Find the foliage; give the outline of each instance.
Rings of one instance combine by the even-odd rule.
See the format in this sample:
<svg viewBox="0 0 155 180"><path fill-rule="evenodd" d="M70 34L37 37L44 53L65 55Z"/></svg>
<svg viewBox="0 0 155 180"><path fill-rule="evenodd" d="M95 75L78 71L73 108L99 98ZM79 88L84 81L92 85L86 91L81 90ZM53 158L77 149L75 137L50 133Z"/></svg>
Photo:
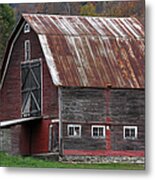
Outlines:
<svg viewBox="0 0 155 180"><path fill-rule="evenodd" d="M17 15L17 20L20 17L21 13L31 13L48 14L53 14L70 15L79 15L80 7L81 6L80 2L54 2L52 3L34 3L36 4L30 3L26 3L28 4L23 3L16 5L14 8ZM13 7L13 4L12 5Z"/></svg>
<svg viewBox="0 0 155 180"><path fill-rule="evenodd" d="M139 1L133 1L119 2L121 1L115 2L111 2L104 4L104 12L103 10L102 15L107 16L123 17L136 16L144 16L144 7L145 5L143 0Z"/></svg>
<svg viewBox="0 0 155 180"><path fill-rule="evenodd" d="M95 16L112 17L131 17L133 16L138 18L143 23L144 23L145 5L145 1L143 0L138 0L134 1L114 1L90 2L86 2L81 4L80 13L80 15L91 16Z"/></svg>
<svg viewBox="0 0 155 180"><path fill-rule="evenodd" d="M81 5L80 11L80 15L87 16L95 16L96 14L96 5L90 2L86 4L82 6Z"/></svg>
<svg viewBox="0 0 155 180"><path fill-rule="evenodd" d="M9 37L15 23L15 18L13 9L7 4L0 4L0 65L2 60L2 59L5 47L6 47L6 45L8 38Z"/></svg>
<svg viewBox="0 0 155 180"><path fill-rule="evenodd" d="M135 170L144 170L144 165L128 164L119 164L115 163L111 164L85 164L79 163L81 164L72 163L54 162L38 159L31 157L30 157L12 156L1 152L0 155L0 167L24 167L41 168L67 168L74 169L72 168L87 169L118 169Z"/></svg>

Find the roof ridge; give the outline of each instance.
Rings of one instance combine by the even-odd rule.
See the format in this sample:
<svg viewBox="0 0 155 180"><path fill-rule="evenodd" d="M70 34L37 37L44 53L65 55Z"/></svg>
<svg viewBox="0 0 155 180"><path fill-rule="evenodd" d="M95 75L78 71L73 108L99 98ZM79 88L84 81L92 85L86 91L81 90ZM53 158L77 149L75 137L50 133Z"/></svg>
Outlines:
<svg viewBox="0 0 155 180"><path fill-rule="evenodd" d="M88 18L97 18L112 19L119 19L117 18L122 19L138 19L135 17L118 17L108 16L110 17L104 16L89 16L75 15L68 15L54 14L49 14L35 13L22 13L22 16L27 16L27 15L32 16L36 15L34 16L45 16L60 17L67 17L65 18L69 17L67 18L71 17L75 17Z"/></svg>

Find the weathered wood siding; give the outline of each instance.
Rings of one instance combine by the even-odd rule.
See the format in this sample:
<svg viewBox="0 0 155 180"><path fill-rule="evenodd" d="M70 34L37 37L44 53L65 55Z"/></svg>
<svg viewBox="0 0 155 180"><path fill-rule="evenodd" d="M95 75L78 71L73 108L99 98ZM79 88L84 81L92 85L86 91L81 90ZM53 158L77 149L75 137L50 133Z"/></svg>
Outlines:
<svg viewBox="0 0 155 180"><path fill-rule="evenodd" d="M118 89L114 90L110 90L110 95L109 93L110 99L110 110L109 114L111 118L112 118L114 123L118 123L135 124L144 125L145 107L145 97L144 90L140 90L132 89L134 90L124 89Z"/></svg>
<svg viewBox="0 0 155 180"><path fill-rule="evenodd" d="M65 149L88 150L107 150L107 145L110 150L144 150L145 131L144 126L145 122L144 118L145 114L144 105L144 101L145 97L144 90L128 89L106 89L84 88L61 88L60 93L61 113L62 127L62 131L63 147L65 151ZM107 139L107 137L104 139L93 139L91 136L91 125L105 125L106 129L106 135L109 136L110 140ZM123 126L138 126L138 138L135 140L127 140L123 139ZM67 124L80 124L82 128L81 129L81 138L74 138L68 137L67 132ZM107 126L109 126L111 130L107 130Z"/></svg>
<svg viewBox="0 0 155 180"><path fill-rule="evenodd" d="M106 106L105 102L106 103L104 95L104 91L102 89L98 89L78 88L63 88L62 90L61 88L62 98L62 109L61 111L63 120L69 122L76 122L80 123L93 122L99 122L99 119L100 121L105 123L106 111L105 106Z"/></svg>
<svg viewBox="0 0 155 180"><path fill-rule="evenodd" d="M112 150L118 150L116 151L121 150L145 150L145 128L143 124L144 123L137 124L138 128L138 138L133 140L125 139L123 139L123 127L120 122L120 125L112 125L111 128L111 142ZM132 123L129 125L133 125Z"/></svg>
<svg viewBox="0 0 155 180"><path fill-rule="evenodd" d="M110 93L110 112L109 114L112 120L113 127L111 127L111 139L112 149L115 150L144 150L145 148L145 97L144 90L130 90L126 89L122 90L116 89L118 90L111 90ZM138 138L134 140L124 140L122 130L123 132L123 125L129 125L138 126Z"/></svg>
<svg viewBox="0 0 155 180"><path fill-rule="evenodd" d="M105 149L106 148L106 144L105 139L93 139L91 136L91 131L90 133L91 125L92 124L81 124L82 128L81 129L81 136L80 138L68 137L67 132L67 124L69 123L64 123L63 126L64 143L64 149L65 149L69 150L68 149L85 150L97 150L97 148L101 149ZM73 120L72 122L74 123ZM78 124L80 124L79 122Z"/></svg>

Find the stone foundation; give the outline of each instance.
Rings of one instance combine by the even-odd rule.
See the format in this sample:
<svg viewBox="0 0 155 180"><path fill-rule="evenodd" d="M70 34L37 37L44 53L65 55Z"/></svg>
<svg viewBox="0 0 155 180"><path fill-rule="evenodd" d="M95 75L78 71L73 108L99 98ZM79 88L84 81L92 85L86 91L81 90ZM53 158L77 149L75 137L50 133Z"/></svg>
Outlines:
<svg viewBox="0 0 155 180"><path fill-rule="evenodd" d="M84 156L66 155L68 156L59 157L59 161L67 162L72 163L105 163L103 164L108 163L121 163L138 164L144 164L145 162L145 158L143 157L136 157L120 156Z"/></svg>
<svg viewBox="0 0 155 180"><path fill-rule="evenodd" d="M4 129L0 129L0 151L6 152L10 153L11 151L11 129L10 128L6 128Z"/></svg>

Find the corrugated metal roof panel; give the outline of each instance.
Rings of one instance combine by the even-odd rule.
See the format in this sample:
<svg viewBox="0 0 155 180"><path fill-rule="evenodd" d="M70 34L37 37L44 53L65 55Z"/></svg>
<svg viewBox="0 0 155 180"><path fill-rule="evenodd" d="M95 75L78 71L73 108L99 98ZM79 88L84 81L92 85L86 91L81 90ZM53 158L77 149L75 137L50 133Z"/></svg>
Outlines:
<svg viewBox="0 0 155 180"><path fill-rule="evenodd" d="M39 38L54 84L60 86L69 86L92 87L107 87L108 84L115 88L144 88L144 30L142 24L135 18L114 18L92 17L83 17L77 16L73 17L69 16L36 15L23 15L24 18L39 35Z"/></svg>
<svg viewBox="0 0 155 180"><path fill-rule="evenodd" d="M28 14L23 14L24 19L31 24L32 27L37 33L42 34L64 35L72 35L76 36L87 35L98 35L108 37L127 37L142 38L144 35L143 29L142 25L138 22L136 18L111 18L95 17L73 16L62 16L50 15Z"/></svg>

